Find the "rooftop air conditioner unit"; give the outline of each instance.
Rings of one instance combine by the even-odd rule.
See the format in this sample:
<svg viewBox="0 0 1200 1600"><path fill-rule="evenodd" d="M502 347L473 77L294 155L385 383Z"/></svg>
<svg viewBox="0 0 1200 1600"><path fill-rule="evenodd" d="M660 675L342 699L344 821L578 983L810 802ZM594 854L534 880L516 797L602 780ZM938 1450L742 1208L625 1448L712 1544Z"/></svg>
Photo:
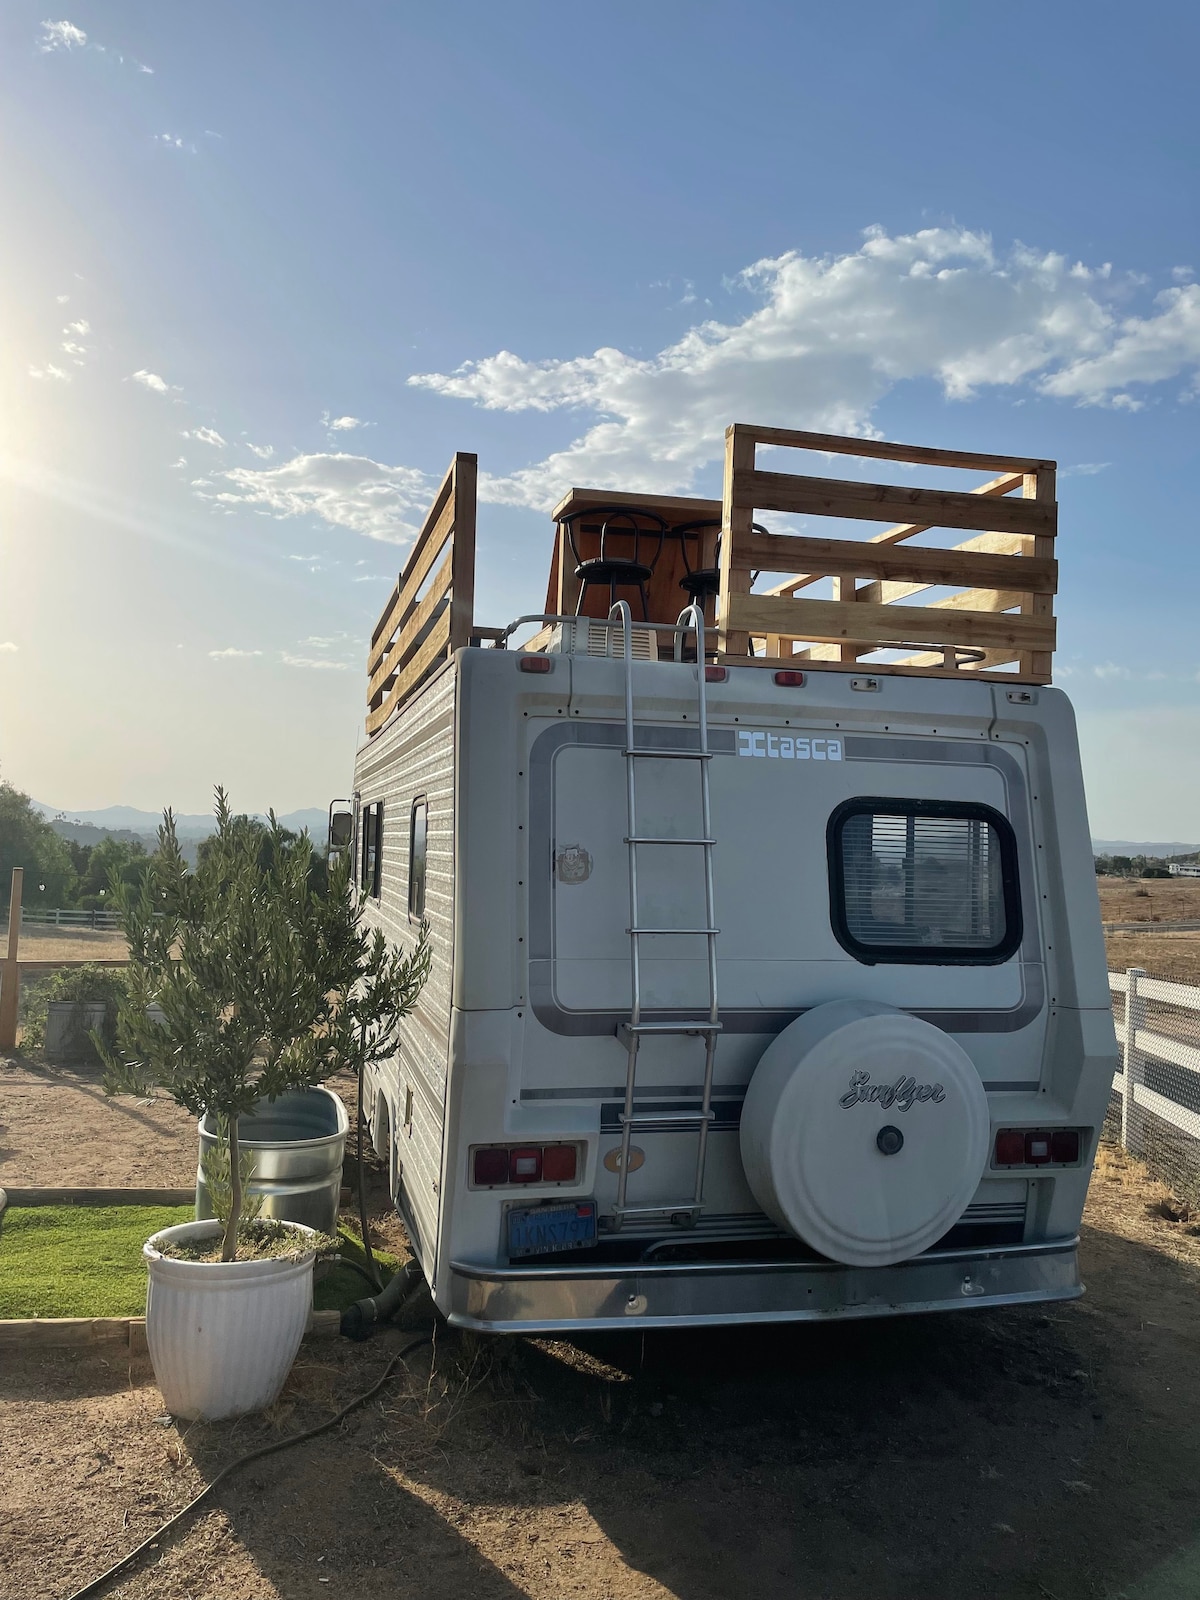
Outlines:
<svg viewBox="0 0 1200 1600"><path fill-rule="evenodd" d="M623 629L618 626L607 626L599 620L579 617L553 625L546 648L547 653L577 654L598 657L623 657L624 651ZM631 629L631 651L634 659L640 661L654 661L658 659L654 630L647 627L640 627L635 624Z"/></svg>

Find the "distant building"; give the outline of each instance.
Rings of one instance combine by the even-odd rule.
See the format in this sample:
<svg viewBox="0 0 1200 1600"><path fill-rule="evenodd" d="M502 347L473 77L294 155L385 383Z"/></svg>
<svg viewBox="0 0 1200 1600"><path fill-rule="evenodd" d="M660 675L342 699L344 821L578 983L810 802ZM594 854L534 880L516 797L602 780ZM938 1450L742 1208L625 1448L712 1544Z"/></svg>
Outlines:
<svg viewBox="0 0 1200 1600"><path fill-rule="evenodd" d="M1168 864L1169 873L1173 876L1182 877L1200 878L1200 864L1193 863L1183 864L1173 862Z"/></svg>

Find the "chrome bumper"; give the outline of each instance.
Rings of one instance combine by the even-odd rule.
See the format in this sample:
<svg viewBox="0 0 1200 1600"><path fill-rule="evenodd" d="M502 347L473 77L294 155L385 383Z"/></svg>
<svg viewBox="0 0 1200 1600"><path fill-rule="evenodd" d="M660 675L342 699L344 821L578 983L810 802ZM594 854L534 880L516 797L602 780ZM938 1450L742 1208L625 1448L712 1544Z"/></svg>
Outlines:
<svg viewBox="0 0 1200 1600"><path fill-rule="evenodd" d="M640 1264L632 1267L493 1266L454 1261L450 1268L448 1319L453 1324L495 1332L547 1332L595 1329L704 1326L758 1322L850 1319L1077 1298L1084 1291L1078 1273L1077 1238L1040 1244L928 1254L890 1267L862 1269L829 1262Z"/></svg>

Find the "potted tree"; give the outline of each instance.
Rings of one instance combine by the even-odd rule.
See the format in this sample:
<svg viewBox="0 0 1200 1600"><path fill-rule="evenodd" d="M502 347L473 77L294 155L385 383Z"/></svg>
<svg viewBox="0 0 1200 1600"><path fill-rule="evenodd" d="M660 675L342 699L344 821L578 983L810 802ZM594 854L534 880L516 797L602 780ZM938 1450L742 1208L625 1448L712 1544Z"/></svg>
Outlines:
<svg viewBox="0 0 1200 1600"><path fill-rule="evenodd" d="M211 1420L261 1408L274 1400L292 1364L311 1309L313 1264L321 1240L311 1227L245 1216L246 1164L238 1142L239 1119L263 1100L315 1086L344 1066L357 1066L374 1055L371 1040L379 1019L410 1012L428 973L430 956L425 930L407 955L389 949L381 933L367 934L351 888L348 858L332 860L325 883L313 871L313 844L271 823L264 837L241 826L218 788L215 835L193 872L186 867L169 810L159 831L159 849L143 881L116 887L115 898L130 950L128 993L118 1012L115 1048L106 1052L108 1093L161 1087L196 1116L213 1118L222 1130L220 1161L229 1189L218 1218L171 1227L148 1240L147 1340L158 1383L172 1414ZM221 1189L217 1163L208 1177Z"/></svg>

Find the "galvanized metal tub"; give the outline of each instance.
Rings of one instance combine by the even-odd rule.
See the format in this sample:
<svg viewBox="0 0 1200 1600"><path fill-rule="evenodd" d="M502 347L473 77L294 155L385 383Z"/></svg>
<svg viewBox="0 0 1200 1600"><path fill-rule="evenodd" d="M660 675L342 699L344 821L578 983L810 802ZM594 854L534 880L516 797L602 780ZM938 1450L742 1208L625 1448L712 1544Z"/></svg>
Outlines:
<svg viewBox="0 0 1200 1600"><path fill-rule="evenodd" d="M254 1109L238 1118L239 1146L254 1153L254 1173L249 1185L250 1193L263 1196L262 1216L300 1223L326 1233L335 1233L348 1118L340 1097L325 1088L287 1091L272 1101L260 1100ZM211 1218L214 1214L201 1164L197 1169L196 1219ZM216 1143L216 1119L209 1113L198 1123L201 1159Z"/></svg>

